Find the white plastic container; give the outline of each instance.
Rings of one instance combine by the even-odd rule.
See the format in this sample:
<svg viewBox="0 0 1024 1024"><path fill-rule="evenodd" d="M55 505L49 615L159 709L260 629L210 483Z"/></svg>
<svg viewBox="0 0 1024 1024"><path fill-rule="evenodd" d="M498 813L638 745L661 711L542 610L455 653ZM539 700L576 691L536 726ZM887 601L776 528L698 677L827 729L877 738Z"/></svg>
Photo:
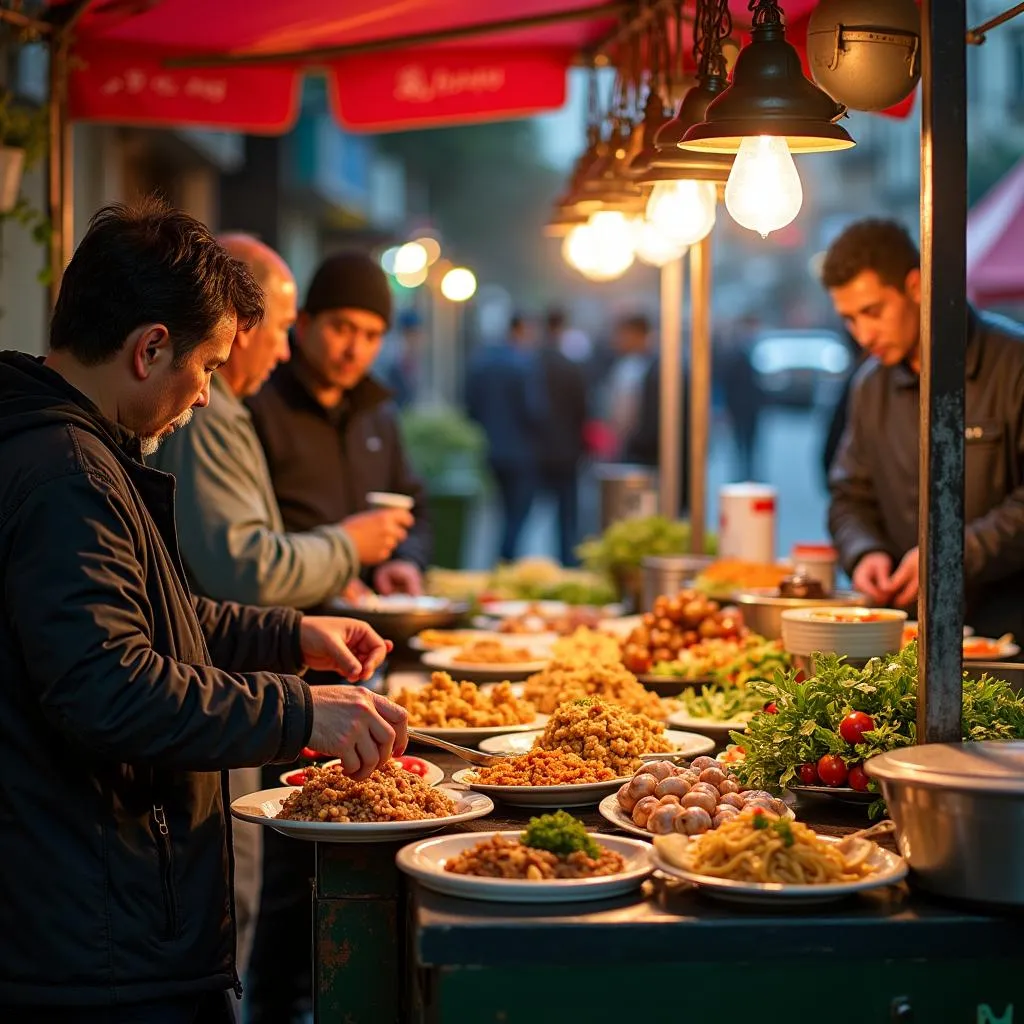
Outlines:
<svg viewBox="0 0 1024 1024"><path fill-rule="evenodd" d="M776 488L766 485L750 483L724 485L719 491L719 557L770 565L775 562L776 505L777 495Z"/></svg>

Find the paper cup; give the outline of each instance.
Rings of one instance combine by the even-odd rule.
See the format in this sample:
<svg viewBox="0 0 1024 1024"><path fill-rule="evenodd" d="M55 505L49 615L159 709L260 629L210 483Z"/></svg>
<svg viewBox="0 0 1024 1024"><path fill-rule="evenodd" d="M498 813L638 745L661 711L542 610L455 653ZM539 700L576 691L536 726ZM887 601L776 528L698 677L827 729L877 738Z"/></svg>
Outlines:
<svg viewBox="0 0 1024 1024"><path fill-rule="evenodd" d="M400 509L411 511L416 503L411 496L389 492L371 492L366 495L366 501L371 508L388 509Z"/></svg>

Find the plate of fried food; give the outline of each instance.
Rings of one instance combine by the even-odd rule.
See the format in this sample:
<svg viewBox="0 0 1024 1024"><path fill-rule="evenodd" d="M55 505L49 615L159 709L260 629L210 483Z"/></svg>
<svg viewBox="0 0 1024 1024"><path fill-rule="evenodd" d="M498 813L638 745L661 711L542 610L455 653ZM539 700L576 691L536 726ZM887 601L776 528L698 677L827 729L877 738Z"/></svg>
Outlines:
<svg viewBox="0 0 1024 1024"><path fill-rule="evenodd" d="M481 832L452 835L412 843L399 851L396 860L398 867L428 889L457 897L502 902L575 902L607 898L635 891L652 871L650 845L637 840L588 833L583 823L563 811L531 819L523 832Z"/></svg>
<svg viewBox="0 0 1024 1024"><path fill-rule="evenodd" d="M600 761L585 760L572 751L557 750L534 750L484 766L456 771L452 777L454 782L514 806L555 808L588 806L596 804L606 795L615 791L626 781Z"/></svg>
<svg viewBox="0 0 1024 1024"><path fill-rule="evenodd" d="M307 841L347 843L401 840L438 831L448 826L483 816L494 810L493 801L483 794L444 786L429 786L425 780L391 761L377 769L365 780L357 782L344 774L341 765L307 768L304 785L264 790L238 798L231 803L231 814L241 820L273 828L283 834Z"/></svg>
<svg viewBox="0 0 1024 1024"><path fill-rule="evenodd" d="M444 781L445 773L439 766L428 760L410 755L404 755L393 758L393 762L403 769L423 779L431 787L438 785ZM340 759L329 759L321 763L292 769L282 773L279 777L282 785L290 787L300 787L305 784L309 767L329 767L341 764Z"/></svg>
<svg viewBox="0 0 1024 1024"><path fill-rule="evenodd" d="M551 658L551 647L541 643L506 638L502 639L482 639L461 647L442 648L426 652L421 657L422 663L427 667L456 673L465 678L477 681L493 681L521 679L544 668Z"/></svg>
<svg viewBox="0 0 1024 1024"><path fill-rule="evenodd" d="M569 751L585 760L599 762L614 772L617 778L630 776L649 757L661 754L679 754L694 758L715 749L713 741L696 734L666 730L663 723L640 714L634 714L615 704L596 698L585 697L566 702L556 709L542 730L524 731L496 736L480 743L480 750L496 754L525 754L531 749Z"/></svg>
<svg viewBox="0 0 1024 1024"><path fill-rule="evenodd" d="M693 837L674 833L654 837L654 860L658 869L669 876L690 882L711 896L728 901L764 905L821 903L833 901L860 891L897 884L907 876L908 868L903 858L865 838L822 836L802 823L784 818L761 807L752 807L731 818L716 829Z"/></svg>
<svg viewBox="0 0 1024 1024"><path fill-rule="evenodd" d="M549 717L538 713L533 704L518 695L513 685L506 682L481 686L469 681L456 681L447 672L434 672L426 685L405 688L391 694L391 698L408 712L408 726L429 735L464 745L472 745L493 736L543 728Z"/></svg>
<svg viewBox="0 0 1024 1024"><path fill-rule="evenodd" d="M410 639L408 645L412 649L422 652L450 648L462 648L483 641L499 641L503 639L501 634L489 630L468 628L462 629L425 629Z"/></svg>

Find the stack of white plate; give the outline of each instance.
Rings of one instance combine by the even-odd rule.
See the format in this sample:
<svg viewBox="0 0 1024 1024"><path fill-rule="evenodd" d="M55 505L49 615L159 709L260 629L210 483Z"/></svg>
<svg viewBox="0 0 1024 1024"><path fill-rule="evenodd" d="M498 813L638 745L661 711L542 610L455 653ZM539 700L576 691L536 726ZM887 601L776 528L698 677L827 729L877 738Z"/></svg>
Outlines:
<svg viewBox="0 0 1024 1024"><path fill-rule="evenodd" d="M782 612L782 637L785 649L793 655L804 656L830 652L847 656L852 659L866 659L900 651L903 627L907 617L906 612L888 609L841 607L818 607L789 610Z"/></svg>

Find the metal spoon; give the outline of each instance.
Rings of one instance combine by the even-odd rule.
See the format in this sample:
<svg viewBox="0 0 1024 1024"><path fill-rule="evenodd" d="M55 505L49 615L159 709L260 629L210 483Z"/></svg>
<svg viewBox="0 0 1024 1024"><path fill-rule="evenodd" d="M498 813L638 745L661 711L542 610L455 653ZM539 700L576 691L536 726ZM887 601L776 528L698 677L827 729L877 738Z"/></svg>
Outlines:
<svg viewBox="0 0 1024 1024"><path fill-rule="evenodd" d="M408 736L409 740L446 751L455 755L473 765L484 766L508 759L508 755L497 755L485 753L455 744L429 735L413 729L408 729Z"/></svg>

